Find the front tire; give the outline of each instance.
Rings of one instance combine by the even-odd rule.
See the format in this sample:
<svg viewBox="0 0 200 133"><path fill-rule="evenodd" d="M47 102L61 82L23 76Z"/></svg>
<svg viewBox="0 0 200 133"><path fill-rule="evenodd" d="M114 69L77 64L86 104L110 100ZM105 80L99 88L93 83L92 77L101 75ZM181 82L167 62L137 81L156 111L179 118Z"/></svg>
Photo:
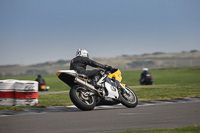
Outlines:
<svg viewBox="0 0 200 133"><path fill-rule="evenodd" d="M70 96L71 100L74 104L77 107L81 110L86 111L93 110L96 105L96 104L95 96L93 95L89 95L89 91L87 89L80 85L75 85L77 86L72 87L70 91Z"/></svg>
<svg viewBox="0 0 200 133"><path fill-rule="evenodd" d="M120 90L119 95L120 100L121 98L121 103L125 106L129 108L133 108L137 106L138 102L138 99L136 95L130 88L126 86L126 90L128 91Z"/></svg>

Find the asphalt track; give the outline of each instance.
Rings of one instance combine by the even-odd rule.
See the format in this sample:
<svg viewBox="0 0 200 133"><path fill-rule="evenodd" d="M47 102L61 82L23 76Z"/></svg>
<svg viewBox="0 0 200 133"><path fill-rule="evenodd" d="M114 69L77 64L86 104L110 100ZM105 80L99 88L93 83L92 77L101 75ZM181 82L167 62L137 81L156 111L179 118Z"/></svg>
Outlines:
<svg viewBox="0 0 200 133"><path fill-rule="evenodd" d="M116 131L139 130L151 129L170 128L190 126L200 126L200 98L187 98L185 99L176 99L168 101L155 101L144 103L146 102L140 102L136 108L126 108L121 105L109 106L100 106L96 108L92 111L81 111L73 106L69 107L52 107L44 109L30 109L20 112L15 111L11 112L7 111L7 113L2 111L0 113L0 133L92 133L101 132Z"/></svg>

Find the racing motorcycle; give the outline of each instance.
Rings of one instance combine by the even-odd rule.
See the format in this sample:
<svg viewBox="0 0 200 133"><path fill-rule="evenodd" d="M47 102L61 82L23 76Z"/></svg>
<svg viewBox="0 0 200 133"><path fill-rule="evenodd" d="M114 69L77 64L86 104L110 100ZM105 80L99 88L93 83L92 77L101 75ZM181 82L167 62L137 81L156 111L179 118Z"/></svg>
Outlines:
<svg viewBox="0 0 200 133"><path fill-rule="evenodd" d="M74 105L81 110L86 111L93 110L95 106L102 105L111 105L118 104L120 103L129 108L133 108L137 106L138 102L138 100L136 94L128 87L124 84L121 83L122 79L121 73L119 69L113 69L111 70L101 70L101 77L98 81L97 84L101 86L103 86L97 89L91 84L91 79L87 79L89 78L85 75L83 74L78 74L76 71L72 70L60 70L56 72L57 77L69 86L70 86L70 98Z"/></svg>

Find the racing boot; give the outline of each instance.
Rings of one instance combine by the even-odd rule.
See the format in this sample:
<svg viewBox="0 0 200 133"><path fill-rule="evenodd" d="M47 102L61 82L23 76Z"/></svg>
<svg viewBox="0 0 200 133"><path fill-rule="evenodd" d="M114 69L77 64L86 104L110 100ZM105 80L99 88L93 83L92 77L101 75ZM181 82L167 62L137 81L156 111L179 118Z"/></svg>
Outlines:
<svg viewBox="0 0 200 133"><path fill-rule="evenodd" d="M97 84L97 83L100 78L100 77L101 76L97 75L93 77L91 81L91 84L97 89L101 88L102 86Z"/></svg>

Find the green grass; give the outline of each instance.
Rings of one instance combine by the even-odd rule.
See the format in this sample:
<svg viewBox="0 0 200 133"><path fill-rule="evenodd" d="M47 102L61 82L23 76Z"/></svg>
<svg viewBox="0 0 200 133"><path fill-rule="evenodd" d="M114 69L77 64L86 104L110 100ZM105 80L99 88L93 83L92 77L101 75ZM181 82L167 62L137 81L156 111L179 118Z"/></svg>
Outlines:
<svg viewBox="0 0 200 133"><path fill-rule="evenodd" d="M55 94L47 94L39 95L39 99L40 101L38 105L39 106L45 106L43 107L48 106L63 106L72 105L72 103L69 97L69 94L67 93L59 93Z"/></svg>
<svg viewBox="0 0 200 133"><path fill-rule="evenodd" d="M118 132L105 132L108 133L199 133L200 131L200 127L198 126L196 127L185 127L179 128L167 129L163 129L149 130L132 131Z"/></svg>
<svg viewBox="0 0 200 133"><path fill-rule="evenodd" d="M187 85L196 84L200 84L199 73L200 75L200 66L198 67L190 67L178 68L160 69L150 70L151 75L152 74L155 85ZM121 80L129 86L135 86L139 85L139 83L140 75L142 71L124 71L123 73L122 71L123 80Z"/></svg>
<svg viewBox="0 0 200 133"><path fill-rule="evenodd" d="M145 101L158 100L167 100L177 98L194 97L200 97L200 90L199 86L200 84L196 85L190 84L192 85L177 85L173 84L175 85L161 85L143 86L130 86L130 87L137 95L139 100Z"/></svg>
<svg viewBox="0 0 200 133"><path fill-rule="evenodd" d="M150 70L150 72L151 72L156 85L144 86L140 86L139 82L141 71L123 71L122 74L123 79L122 82L123 83L127 84L130 88L134 90L134 91L138 97L139 101L163 100L178 98L191 97L200 97L200 80L199 76L200 72L200 66L198 67L175 68L167 69L160 69ZM65 106L70 105L72 104L68 93L60 93L56 94L45 94L39 95L39 103L37 107L60 106ZM50 91L64 91L69 90L69 87L64 83L60 80L58 79L56 75L52 75L48 76L43 76L47 83L50 87ZM6 109L19 110L24 110L22 109L27 108L30 106L22 107L16 107L0 106L0 110ZM14 77L16 78L11 77L11 79L28 80L33 80L37 77L33 77L29 76L30 77ZM1 79L8 79L6 78L0 78Z"/></svg>

